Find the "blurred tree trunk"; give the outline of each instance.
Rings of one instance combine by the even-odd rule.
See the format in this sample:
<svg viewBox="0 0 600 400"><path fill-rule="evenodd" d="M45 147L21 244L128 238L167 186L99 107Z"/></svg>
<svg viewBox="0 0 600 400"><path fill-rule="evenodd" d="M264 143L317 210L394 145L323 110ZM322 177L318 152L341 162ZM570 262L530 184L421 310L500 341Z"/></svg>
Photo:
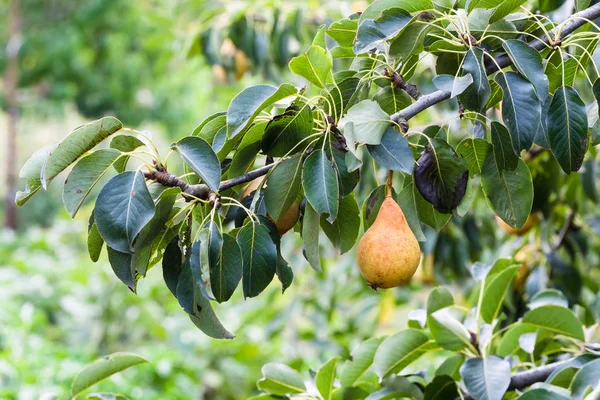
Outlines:
<svg viewBox="0 0 600 400"><path fill-rule="evenodd" d="M6 48L7 57L7 61L5 81L7 107L8 115L6 158L7 162L6 169L6 194L5 207L6 227L15 230L17 227L17 212L15 202L17 166L17 146L16 142L17 130L17 124L19 115L17 93L19 65L18 55L20 46L20 41L19 0L9 0L8 31L8 40Z"/></svg>

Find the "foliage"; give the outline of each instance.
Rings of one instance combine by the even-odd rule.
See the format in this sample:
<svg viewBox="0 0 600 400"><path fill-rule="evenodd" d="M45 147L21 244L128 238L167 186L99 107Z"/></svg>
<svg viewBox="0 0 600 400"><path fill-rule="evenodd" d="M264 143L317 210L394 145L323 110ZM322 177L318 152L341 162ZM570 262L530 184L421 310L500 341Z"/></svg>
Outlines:
<svg viewBox="0 0 600 400"><path fill-rule="evenodd" d="M479 399L500 399L507 390L522 390L531 385L511 386L511 371L574 354L585 358L596 351L598 291L594 273L583 260L598 260L597 236L581 234L594 228L594 220L582 221L575 216L595 216L598 80L592 56L599 34L585 22L600 15L598 4L559 24L533 15L518 1L471 1L457 11L429 1L377 1L363 12L319 28L307 50L289 60L289 70L309 82L301 90L290 84L249 86L233 98L226 113L211 115L190 135L173 144L165 158L146 134L123 126L116 118L104 117L75 130L61 142L38 151L21 171L28 187L16 197L20 206L70 164L76 164L67 179L64 201L72 215L101 176L118 161L118 173L101 188L89 225L89 254L96 259L106 242L108 257L116 276L135 293L140 279L161 260L165 283L194 324L208 336L224 339L235 336L218 320L210 302L226 302L241 283L244 298L259 296L277 276L284 292L294 280L294 271L282 255L279 219L295 200L303 202L294 230L303 236L305 257L314 269L321 272L319 227L342 254L353 247L360 233L360 220L366 229L384 198L377 177L390 168L390 179L411 229L422 242L425 270L431 276L431 264L455 266L439 275L465 277L465 265L472 265L469 298L460 305L445 291L433 291L426 310L414 310L408 329L381 341L367 341L338 378L343 387L335 386L335 361L327 362L314 381L322 397L344 396L444 398L466 392ZM520 266L507 259L484 258L484 252L494 247L496 237L483 220L493 213L509 228L523 233L532 214L542 213L544 222L531 231L534 257L524 256ZM284 365L266 364L258 388L273 395L291 395L308 390L300 374ZM554 386L562 386L578 397L588 393L591 370L580 362L580 374L532 388L556 396L570 396ZM451 371L397 376L425 353L443 351L450 355ZM459 100L448 121L427 121L427 129L411 130L407 121L448 98ZM99 142L121 140L122 135L133 135L144 146L91 151ZM231 28L241 41L258 34L244 15ZM424 96L410 79L417 75L429 76L439 90ZM176 152L183 162L185 174L178 177L170 172ZM261 178L251 192L240 195L236 186ZM434 68L428 68L420 54L436 55ZM127 163L128 157L136 157L141 164Z"/></svg>

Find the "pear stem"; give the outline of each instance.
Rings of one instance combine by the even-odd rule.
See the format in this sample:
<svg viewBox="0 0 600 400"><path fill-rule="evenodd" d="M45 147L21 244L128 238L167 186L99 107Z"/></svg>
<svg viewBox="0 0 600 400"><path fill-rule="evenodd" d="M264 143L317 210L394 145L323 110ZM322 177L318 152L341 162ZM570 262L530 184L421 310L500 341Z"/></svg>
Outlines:
<svg viewBox="0 0 600 400"><path fill-rule="evenodd" d="M388 170L388 174L386 184L386 197L391 197L392 195L392 186L393 172L392 170Z"/></svg>

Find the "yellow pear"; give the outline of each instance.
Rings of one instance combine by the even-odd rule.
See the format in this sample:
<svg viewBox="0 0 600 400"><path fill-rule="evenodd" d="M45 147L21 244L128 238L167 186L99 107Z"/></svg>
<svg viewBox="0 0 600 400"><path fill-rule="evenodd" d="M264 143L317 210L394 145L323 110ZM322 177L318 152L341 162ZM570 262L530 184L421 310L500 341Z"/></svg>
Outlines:
<svg viewBox="0 0 600 400"><path fill-rule="evenodd" d="M381 207L374 223L365 233L358 244L357 257L359 269L362 275L374 289L381 288L391 288L408 283L418 267L421 259L421 253L418 241L411 230L401 209L389 193Z"/></svg>
<svg viewBox="0 0 600 400"><path fill-rule="evenodd" d="M279 218L275 223L278 232L281 237L284 234L294 227L299 217L300 207L300 203L298 200L294 200L289 209L279 217ZM241 199L243 199L249 195L258 188L264 179L264 175L250 182L245 188L241 195ZM270 216L267 217L271 220L273 219Z"/></svg>
<svg viewBox="0 0 600 400"><path fill-rule="evenodd" d="M514 228L509 225L503 221L500 217L496 216L496 222L499 227L505 232L510 235L522 235L526 233L539 222L539 216L537 212L529 215L529 216L524 225L520 228Z"/></svg>

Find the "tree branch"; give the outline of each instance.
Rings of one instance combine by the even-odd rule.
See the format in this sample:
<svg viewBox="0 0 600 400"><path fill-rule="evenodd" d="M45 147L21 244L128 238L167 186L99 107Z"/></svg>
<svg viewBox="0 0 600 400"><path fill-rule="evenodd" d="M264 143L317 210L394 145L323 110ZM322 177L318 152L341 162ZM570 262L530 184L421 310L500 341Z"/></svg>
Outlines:
<svg viewBox="0 0 600 400"><path fill-rule="evenodd" d="M397 123L408 120L428 108L450 98L451 93L443 90L439 90L430 94L422 95L416 102L392 115L391 119ZM592 20L600 17L600 2L578 13L573 14L570 21L566 23L560 33L560 40L588 22L583 19ZM542 39L537 39L527 44L532 48L538 50L542 50L548 42L549 38L545 37ZM513 63L506 54L495 59L499 67L503 68ZM488 75L498 70L495 64L488 67L486 71ZM556 29L550 31L550 36L555 36L557 33Z"/></svg>

